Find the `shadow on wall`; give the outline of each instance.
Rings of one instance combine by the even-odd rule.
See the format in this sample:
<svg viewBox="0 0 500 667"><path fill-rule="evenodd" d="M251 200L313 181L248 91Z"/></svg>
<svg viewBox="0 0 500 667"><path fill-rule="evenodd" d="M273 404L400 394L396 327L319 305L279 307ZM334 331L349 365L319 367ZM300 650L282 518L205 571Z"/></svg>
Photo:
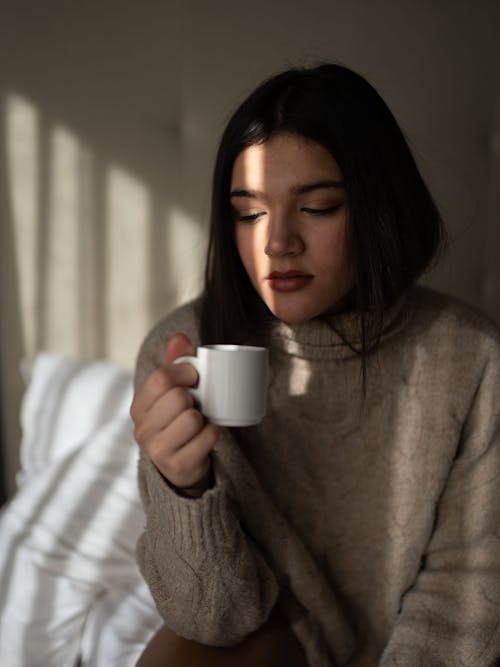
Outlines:
<svg viewBox="0 0 500 667"><path fill-rule="evenodd" d="M181 180L180 148L182 130L178 105L180 17L177 0L166 9L162 2L142 5L112 1L104 5L72 4L51 0L48 4L5 2L2 6L0 76L0 267L2 279L0 385L4 442L10 491L17 463L19 403L23 386L18 363L43 349L78 358L104 357L131 369L141 340L155 319L198 290L203 236L196 210L183 204L179 184Z"/></svg>
<svg viewBox="0 0 500 667"><path fill-rule="evenodd" d="M160 195L159 184L147 182L113 158L100 146L91 145L67 125L52 118L26 96L10 89L2 95L0 155L2 301L1 306L1 384L2 448L8 472L7 495L13 492L13 471L18 468L17 451L20 435L18 423L19 401L24 388L19 367L20 359L31 359L42 349L81 359L107 358L126 368L132 368L139 344L153 321L183 300L195 294L199 286L202 234L199 223L186 213L174 195L178 190L178 138L165 132L165 144L156 149L166 157L151 161L158 169L157 181L165 179L166 185Z"/></svg>
<svg viewBox="0 0 500 667"><path fill-rule="evenodd" d="M0 426L0 441L2 465L2 502L12 493L13 487L12 473L17 467L17 448L20 441L20 430L17 416L19 408L19 400L22 390L21 378L18 367L18 362L23 352L19 298L18 279L14 244L12 234L10 193L6 177L7 172L6 137L4 132L0 131L0 250L1 254L0 271Z"/></svg>
<svg viewBox="0 0 500 667"><path fill-rule="evenodd" d="M141 5L113 0L103 5L85 4L76 5L52 0L43 8L37 3L17 3L6 1L0 27L2 50L8 57L0 59L0 130L3 136L3 187L11 202L2 213L2 226L15 263L9 271L9 285L18 284L19 337L24 355L30 357L41 348L83 358L103 356L128 367L132 366L139 342L154 319L198 289L199 216L182 202L180 147L184 131L179 106L181 47L179 3L148 3ZM12 321L6 334L12 338Z"/></svg>
<svg viewBox="0 0 500 667"><path fill-rule="evenodd" d="M85 358L106 357L129 368L133 363L133 356L147 328L155 318L182 298L181 280L186 268L186 255L199 243L197 226L171 201L168 211L145 182L118 164L108 160L65 125L49 120L27 98L9 91L4 102L5 136L5 189L9 194L10 208L6 225L10 230L13 264L9 283L17 285L18 305L23 353L29 357L41 349L52 349L64 354Z"/></svg>

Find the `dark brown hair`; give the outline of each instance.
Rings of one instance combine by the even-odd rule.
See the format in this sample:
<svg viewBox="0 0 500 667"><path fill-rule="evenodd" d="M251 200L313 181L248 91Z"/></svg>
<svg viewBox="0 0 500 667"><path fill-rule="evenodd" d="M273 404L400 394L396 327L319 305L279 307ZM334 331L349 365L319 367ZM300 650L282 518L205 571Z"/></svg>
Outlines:
<svg viewBox="0 0 500 667"><path fill-rule="evenodd" d="M281 131L295 133L319 143L331 153L343 173L349 209L349 250L354 276L352 307L359 316L361 342L357 349L363 358L363 371L370 342L380 337L384 311L402 296L429 265L444 241L444 230L439 212L420 174L403 134L390 110L375 89L360 75L341 65L324 64L311 68L293 68L268 79L249 95L233 114L223 134L217 154L213 178L211 222L204 288L201 303L201 338L204 343L260 341L272 316L252 285L240 260L234 240L234 220L229 197L233 165L239 153L249 146L265 141L274 133Z"/></svg>

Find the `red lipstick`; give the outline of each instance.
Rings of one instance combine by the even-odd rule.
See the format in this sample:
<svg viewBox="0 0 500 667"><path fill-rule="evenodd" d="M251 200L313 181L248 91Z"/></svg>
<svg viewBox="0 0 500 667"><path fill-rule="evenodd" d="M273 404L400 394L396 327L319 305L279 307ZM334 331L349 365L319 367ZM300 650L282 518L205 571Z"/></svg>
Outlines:
<svg viewBox="0 0 500 667"><path fill-rule="evenodd" d="M266 279L269 285L273 291L284 292L290 292L299 290L305 287L313 278L312 274L307 274L303 272L295 270L282 271L274 271L269 274Z"/></svg>

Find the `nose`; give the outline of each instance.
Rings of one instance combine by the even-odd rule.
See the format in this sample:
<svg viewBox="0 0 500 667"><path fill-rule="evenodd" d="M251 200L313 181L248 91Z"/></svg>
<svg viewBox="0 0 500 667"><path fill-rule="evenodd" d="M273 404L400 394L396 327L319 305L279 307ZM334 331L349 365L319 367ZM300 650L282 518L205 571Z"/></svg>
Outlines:
<svg viewBox="0 0 500 667"><path fill-rule="evenodd" d="M265 247L265 254L270 256L299 255L304 249L304 242L295 224L289 217L282 216L278 217L276 216L269 220L267 232L267 241Z"/></svg>

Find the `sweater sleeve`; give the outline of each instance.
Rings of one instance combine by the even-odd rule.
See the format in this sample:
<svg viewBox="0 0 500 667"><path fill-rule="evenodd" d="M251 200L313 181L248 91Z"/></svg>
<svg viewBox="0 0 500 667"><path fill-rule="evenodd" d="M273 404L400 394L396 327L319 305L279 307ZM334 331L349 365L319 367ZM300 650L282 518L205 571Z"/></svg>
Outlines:
<svg viewBox="0 0 500 667"><path fill-rule="evenodd" d="M137 550L139 567L150 588L157 607L168 626L179 635L208 645L227 646L237 644L266 621L278 598L278 587L275 577L256 547L244 533L240 525L237 510L229 492L229 481L225 479L215 454L214 459L215 486L197 499L184 498L176 494L167 484L150 460L142 454L139 469L140 490L147 517L146 528L139 540Z"/></svg>
<svg viewBox="0 0 500 667"><path fill-rule="evenodd" d="M147 523L137 545L137 558L140 570L150 589L158 609L167 624L176 634L208 645L227 646L237 644L266 621L278 598L278 585L274 575L250 537L242 529L237 504L231 491L231 483L216 453L212 455L215 485L198 499L181 497L167 483L147 455L141 452L139 464L139 487ZM167 342L176 331L187 333L194 345L199 344L193 306L188 304L158 324L146 338L140 350L136 368L135 386L140 386L152 371L163 363L163 353ZM222 428L220 446L235 447L226 430Z"/></svg>
<svg viewBox="0 0 500 667"><path fill-rule="evenodd" d="M444 667L450 665L465 667L492 667L499 664L500 654L500 356L498 349L485 367L464 427L454 463L437 509L434 530L422 562L422 568L413 585L404 598L398 620L380 663L380 667Z"/></svg>

